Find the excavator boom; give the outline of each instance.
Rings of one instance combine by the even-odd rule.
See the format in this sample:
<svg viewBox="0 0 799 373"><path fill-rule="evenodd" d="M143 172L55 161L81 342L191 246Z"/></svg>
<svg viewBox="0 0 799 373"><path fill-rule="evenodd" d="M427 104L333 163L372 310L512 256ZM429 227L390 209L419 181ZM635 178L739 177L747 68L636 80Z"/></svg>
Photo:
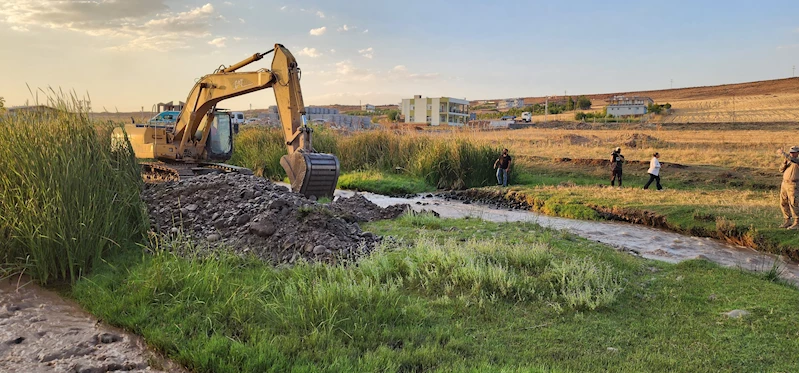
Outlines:
<svg viewBox="0 0 799 373"><path fill-rule="evenodd" d="M248 170L229 165L209 163L208 160L228 160L232 153L232 143L230 139L230 120L216 111L216 105L222 100L273 87L288 151L280 162L286 171L291 182L292 191L301 193L310 198L332 197L340 171L339 161L334 155L319 153L312 146L313 129L306 124L305 110L300 87L300 69L293 55L282 45L276 44L274 49L264 53L256 54L240 62L202 77L192 89L173 129L147 127L143 128L130 125L113 133L114 138L122 140L127 135L138 158L158 159L164 163L148 164L149 169L172 175L176 178L187 177L210 170L216 172L252 172ZM273 51L272 71L264 69L252 72L238 72L244 67L261 59ZM225 141L231 144L226 148L219 143Z"/></svg>

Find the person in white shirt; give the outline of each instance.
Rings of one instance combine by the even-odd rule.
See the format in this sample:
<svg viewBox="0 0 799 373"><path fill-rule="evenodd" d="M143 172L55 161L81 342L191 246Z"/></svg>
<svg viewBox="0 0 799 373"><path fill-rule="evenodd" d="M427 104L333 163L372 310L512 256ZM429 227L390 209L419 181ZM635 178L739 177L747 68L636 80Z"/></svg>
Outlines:
<svg viewBox="0 0 799 373"><path fill-rule="evenodd" d="M650 177L649 181L645 185L643 188L644 190L648 189L648 188L653 181L656 181L656 187L658 191L663 189L660 182L660 177L659 173L660 171L661 165L659 161L659 153L655 152L650 162L650 166L648 170Z"/></svg>

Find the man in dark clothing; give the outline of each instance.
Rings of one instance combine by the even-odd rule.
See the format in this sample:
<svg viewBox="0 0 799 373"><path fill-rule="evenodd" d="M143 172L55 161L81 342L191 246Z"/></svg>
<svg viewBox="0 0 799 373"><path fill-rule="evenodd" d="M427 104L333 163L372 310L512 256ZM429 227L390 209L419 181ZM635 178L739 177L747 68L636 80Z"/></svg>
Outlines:
<svg viewBox="0 0 799 373"><path fill-rule="evenodd" d="M496 160L494 166L497 170L497 181L498 185L502 185L506 187L508 186L509 171L511 163L511 158L508 153L508 149L504 148L502 153L500 157Z"/></svg>
<svg viewBox="0 0 799 373"><path fill-rule="evenodd" d="M618 184L620 189L622 186L622 165L624 160L624 156L620 154L622 148L618 147L612 152L611 159L612 176L611 185L612 187L615 186L615 181L618 177Z"/></svg>

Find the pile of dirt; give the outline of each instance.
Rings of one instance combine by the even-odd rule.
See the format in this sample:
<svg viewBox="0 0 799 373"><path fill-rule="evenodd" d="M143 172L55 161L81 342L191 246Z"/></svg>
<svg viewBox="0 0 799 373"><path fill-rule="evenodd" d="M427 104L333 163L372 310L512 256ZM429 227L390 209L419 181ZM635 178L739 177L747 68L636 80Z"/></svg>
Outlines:
<svg viewBox="0 0 799 373"><path fill-rule="evenodd" d="M633 133L632 135L622 138L623 145L631 148L635 148L640 147L647 143L651 144L660 141L655 137L640 133Z"/></svg>
<svg viewBox="0 0 799 373"><path fill-rule="evenodd" d="M188 238L200 245L194 250L228 248L239 254L253 254L266 261L274 263L292 263L301 258L313 261L336 262L340 260L354 260L372 251L382 238L360 229L358 222L395 218L410 209L410 205L397 205L384 209L358 195L323 204L308 199L268 180L250 175L229 174L201 176L177 182L147 185L141 195L148 208L153 229L162 234Z"/></svg>
<svg viewBox="0 0 799 373"><path fill-rule="evenodd" d="M571 145L584 145L588 144L592 142L592 140L586 137L578 135L570 134L566 134L568 135L562 135L561 138L562 141L570 144Z"/></svg>

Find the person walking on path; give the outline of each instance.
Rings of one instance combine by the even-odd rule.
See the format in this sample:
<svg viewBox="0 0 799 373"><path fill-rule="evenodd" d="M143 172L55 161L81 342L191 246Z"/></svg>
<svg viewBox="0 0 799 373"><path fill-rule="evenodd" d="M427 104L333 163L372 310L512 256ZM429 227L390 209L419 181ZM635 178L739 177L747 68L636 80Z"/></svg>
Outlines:
<svg viewBox="0 0 799 373"><path fill-rule="evenodd" d="M611 155L611 164L612 172L611 187L615 186L615 182L618 177L618 186L620 190L622 186L622 165L625 157L621 153L621 147L616 147Z"/></svg>
<svg viewBox="0 0 799 373"><path fill-rule="evenodd" d="M650 184L654 181L656 181L656 187L658 191L663 189L660 182L660 177L659 173L661 168L661 165L659 161L659 153L655 152L650 162L650 166L648 170L648 174L650 175L650 178L643 188L645 190L649 188Z"/></svg>
<svg viewBox="0 0 799 373"><path fill-rule="evenodd" d="M502 186L507 187L511 162L511 156L509 156L507 147L505 148L499 158L495 161L494 168L497 169L497 184Z"/></svg>
<svg viewBox="0 0 799 373"><path fill-rule="evenodd" d="M780 199L781 207L784 219L784 223L779 227L794 230L799 229L799 188L796 187L799 182L799 146L794 146L789 150L789 154L785 153L782 149L778 149L778 154L785 158L780 170L783 174L783 176L780 193Z"/></svg>

